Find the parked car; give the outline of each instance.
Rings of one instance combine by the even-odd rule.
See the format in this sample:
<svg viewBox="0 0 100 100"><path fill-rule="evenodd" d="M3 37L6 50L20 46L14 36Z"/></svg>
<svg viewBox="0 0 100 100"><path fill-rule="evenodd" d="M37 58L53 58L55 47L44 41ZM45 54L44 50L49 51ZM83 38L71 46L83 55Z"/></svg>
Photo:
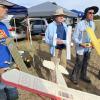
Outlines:
<svg viewBox="0 0 100 100"><path fill-rule="evenodd" d="M10 25L11 27L9 29L10 32L12 37L15 39L22 39L26 38L26 30L25 32L26 27L24 27L21 23L22 20L20 19L16 19L15 23L16 21L16 25L14 25L14 19L13 19L11 20L10 21Z"/></svg>
<svg viewBox="0 0 100 100"><path fill-rule="evenodd" d="M44 35L46 29L48 24L47 20L44 18L31 18L29 19L31 28L31 33L32 35L36 35L40 34Z"/></svg>
<svg viewBox="0 0 100 100"><path fill-rule="evenodd" d="M21 30L19 30L21 29L17 27L15 28L16 27L11 27L9 30L12 38L17 39L22 39L26 38L26 34L25 31Z"/></svg>
<svg viewBox="0 0 100 100"><path fill-rule="evenodd" d="M11 37L15 39L21 39L26 38L26 34L22 25L17 23L15 28L14 21L12 18L8 18L1 21L6 25L9 30Z"/></svg>

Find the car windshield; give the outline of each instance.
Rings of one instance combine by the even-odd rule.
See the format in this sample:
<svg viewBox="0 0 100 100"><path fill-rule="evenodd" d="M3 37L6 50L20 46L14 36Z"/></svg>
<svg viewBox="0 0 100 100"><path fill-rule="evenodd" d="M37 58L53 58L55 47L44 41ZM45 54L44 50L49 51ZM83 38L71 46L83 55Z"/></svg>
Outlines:
<svg viewBox="0 0 100 100"><path fill-rule="evenodd" d="M42 20L34 20L30 22L32 23L30 24L37 25L45 25L45 22Z"/></svg>
<svg viewBox="0 0 100 100"><path fill-rule="evenodd" d="M13 18L12 20L11 18L10 23L10 25L14 27L15 27L15 25L16 23L16 27L22 26L22 23L21 23L23 20L23 18L19 18L21 19L15 19L15 23Z"/></svg>

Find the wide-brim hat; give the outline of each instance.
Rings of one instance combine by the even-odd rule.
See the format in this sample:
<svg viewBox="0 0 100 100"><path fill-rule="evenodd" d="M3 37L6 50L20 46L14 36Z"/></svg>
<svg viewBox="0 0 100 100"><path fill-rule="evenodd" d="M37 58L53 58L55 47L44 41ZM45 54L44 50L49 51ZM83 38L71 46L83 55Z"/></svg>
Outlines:
<svg viewBox="0 0 100 100"><path fill-rule="evenodd" d="M85 13L86 15L89 10L94 10L94 14L96 14L98 12L99 8L95 6L91 6L93 7L89 7L85 9Z"/></svg>
<svg viewBox="0 0 100 100"><path fill-rule="evenodd" d="M89 10L94 10L94 14L96 14L98 12L99 8L95 6L91 6L91 7L86 8L84 12L84 17L83 15L82 19L85 19L87 14Z"/></svg>
<svg viewBox="0 0 100 100"><path fill-rule="evenodd" d="M15 5L15 4L10 2L6 0L0 0L0 5L5 5L3 6L11 7Z"/></svg>
<svg viewBox="0 0 100 100"><path fill-rule="evenodd" d="M53 16L57 16L61 15L65 16L67 14L65 14L63 9L61 8L57 9L54 13Z"/></svg>

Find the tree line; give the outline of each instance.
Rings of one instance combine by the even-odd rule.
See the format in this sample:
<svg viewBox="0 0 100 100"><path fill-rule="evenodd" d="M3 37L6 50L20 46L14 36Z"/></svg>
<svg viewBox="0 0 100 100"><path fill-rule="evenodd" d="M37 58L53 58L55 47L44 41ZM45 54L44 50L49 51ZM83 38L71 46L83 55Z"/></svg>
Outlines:
<svg viewBox="0 0 100 100"><path fill-rule="evenodd" d="M100 15L95 15L94 18L94 20L96 20L100 19Z"/></svg>

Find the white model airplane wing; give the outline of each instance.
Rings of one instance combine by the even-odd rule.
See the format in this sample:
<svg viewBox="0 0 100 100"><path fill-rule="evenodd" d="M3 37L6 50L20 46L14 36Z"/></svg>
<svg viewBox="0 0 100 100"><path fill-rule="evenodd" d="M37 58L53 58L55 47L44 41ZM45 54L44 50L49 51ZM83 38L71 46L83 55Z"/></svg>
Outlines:
<svg viewBox="0 0 100 100"><path fill-rule="evenodd" d="M54 70L55 70L55 66L56 67L53 61L49 61L45 60L43 62L43 66L49 69ZM59 65L57 66L57 70L61 73L68 75L69 73L68 72L63 66Z"/></svg>
<svg viewBox="0 0 100 100"><path fill-rule="evenodd" d="M47 68L55 71L55 76L56 74L55 79L56 77L56 83L59 85L63 85L67 87L67 85L63 76L62 73L68 75L68 72L63 66L59 65L59 63L58 59L54 58L53 59L55 62L55 64L53 61L49 61L45 60L43 62L43 66ZM54 60L54 59L55 59L56 60Z"/></svg>
<svg viewBox="0 0 100 100"><path fill-rule="evenodd" d="M100 100L100 96L95 95L84 92L82 92L77 90L62 86L60 86L56 84L45 80L37 77L18 70L17 69L13 69L13 70L8 71L2 74L1 79L4 83L9 85L14 86L18 88L20 88L26 90L35 94L38 94L49 97L50 98L56 100Z"/></svg>
<svg viewBox="0 0 100 100"><path fill-rule="evenodd" d="M49 69L54 70L55 70L55 66L54 62L45 60L43 62L43 66Z"/></svg>
<svg viewBox="0 0 100 100"><path fill-rule="evenodd" d="M62 73L63 74L64 74L68 75L69 73L62 65L58 65L58 71Z"/></svg>

